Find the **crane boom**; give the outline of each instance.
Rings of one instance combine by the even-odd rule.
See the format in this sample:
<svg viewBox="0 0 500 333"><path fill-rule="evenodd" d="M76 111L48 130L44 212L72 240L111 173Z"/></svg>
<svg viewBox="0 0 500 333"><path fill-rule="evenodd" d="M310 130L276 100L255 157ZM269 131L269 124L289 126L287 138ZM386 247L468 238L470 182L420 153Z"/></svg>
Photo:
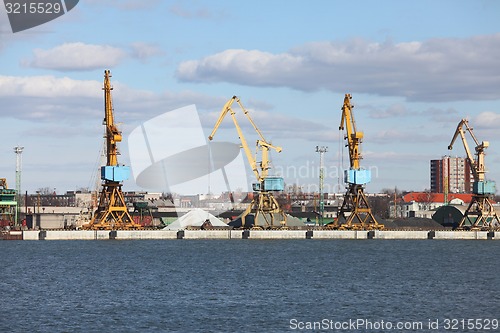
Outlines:
<svg viewBox="0 0 500 333"><path fill-rule="evenodd" d="M453 149L453 145L459 135L460 136L467 156L467 160L471 168L474 178L475 182L482 182L485 178L485 174L484 151L489 145L488 141L479 142L473 132L473 129L469 125L467 119L462 119L459 123L456 130L454 135L448 147L449 151ZM476 153L476 160L473 156L467 142L465 134L464 127L469 133L473 139L476 145L475 149Z"/></svg>
<svg viewBox="0 0 500 333"><path fill-rule="evenodd" d="M224 106L218 119L209 137L208 136L209 140L213 140L215 134L226 115L230 113L235 126L242 145L242 147L248 160L252 170L257 179L260 180L260 176L256 162L252 155L251 151L244 136L240 126L236 118L236 113L231 107L234 102L239 99L234 95Z"/></svg>
<svg viewBox="0 0 500 333"><path fill-rule="evenodd" d="M105 70L105 75L104 84L103 91L104 89L105 109L105 115L104 122L106 126L106 130L107 166L118 166L117 154L118 155L117 143L122 141L122 135L121 133L115 124L114 120L113 107L111 93L112 87L110 83L110 79L111 75L109 70Z"/></svg>
<svg viewBox="0 0 500 333"><path fill-rule="evenodd" d="M346 138L348 142L350 160L350 164L351 168L356 169L360 169L359 161L361 158L359 147L364 135L363 132L359 132L356 130L356 126L354 118L352 111L353 107L350 102L352 98L351 94L346 94L344 99L344 103L342 107L342 115L339 130L344 130L345 127L347 133Z"/></svg>
<svg viewBox="0 0 500 333"><path fill-rule="evenodd" d="M269 168L269 160L268 153L271 148L279 153L283 149L280 147L274 146L266 141L263 135L254 122L247 110L242 104L240 100L237 96L233 96L224 106L218 119L209 137L209 140L213 140L214 136L223 120L228 113L230 113L235 126L247 159L256 178L260 182L264 180L267 177ZM262 150L262 161L260 164L260 173L258 164L253 156L236 117L236 113L232 107L233 102L237 102L243 112L261 139L257 141L257 147Z"/></svg>

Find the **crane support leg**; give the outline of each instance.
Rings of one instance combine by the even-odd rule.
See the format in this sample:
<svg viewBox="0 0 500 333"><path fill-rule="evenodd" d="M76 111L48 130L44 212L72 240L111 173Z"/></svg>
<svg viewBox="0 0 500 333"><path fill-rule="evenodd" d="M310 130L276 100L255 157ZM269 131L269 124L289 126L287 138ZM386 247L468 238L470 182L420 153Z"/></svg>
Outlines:
<svg viewBox="0 0 500 333"><path fill-rule="evenodd" d="M116 230L121 229L123 230L138 229L144 228L139 224L135 223L128 211L123 194L121 190L122 185L118 182L108 182L103 184L99 199L99 205L90 223L91 224L84 225L84 229L97 230Z"/></svg>
<svg viewBox="0 0 500 333"><path fill-rule="evenodd" d="M500 230L500 219L495 210L489 199L488 195L474 195L461 221L457 229L460 230L486 230L490 231L495 230Z"/></svg>
<svg viewBox="0 0 500 333"><path fill-rule="evenodd" d="M254 223L253 228L264 229L274 229L286 227L286 215L281 208L274 195L270 192L260 192L257 196L253 198L252 202L242 215L242 226L245 226L245 219L248 214L254 214Z"/></svg>
<svg viewBox="0 0 500 333"><path fill-rule="evenodd" d="M357 184L350 184L344 196L344 200L338 214L339 218L341 217L345 219L345 223L338 225L339 221L334 227L340 229L368 230L375 229L384 229L383 225L378 223L372 212L362 186ZM347 217L346 213L350 213Z"/></svg>

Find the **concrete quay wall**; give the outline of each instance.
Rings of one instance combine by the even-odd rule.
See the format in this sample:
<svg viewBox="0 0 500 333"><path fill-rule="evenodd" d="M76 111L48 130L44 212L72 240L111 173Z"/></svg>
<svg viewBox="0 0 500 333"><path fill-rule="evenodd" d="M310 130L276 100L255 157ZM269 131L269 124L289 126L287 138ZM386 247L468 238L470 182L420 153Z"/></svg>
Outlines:
<svg viewBox="0 0 500 333"><path fill-rule="evenodd" d="M110 239L109 235L109 231L103 231L81 230L39 230L41 231L33 230L23 231L23 240L91 240Z"/></svg>
<svg viewBox="0 0 500 333"><path fill-rule="evenodd" d="M374 238L377 239L428 239L429 237L429 231L423 231L417 230L411 231L389 230L379 231L381 230L376 230L375 233Z"/></svg>
<svg viewBox="0 0 500 333"><path fill-rule="evenodd" d="M23 240L39 240L39 231L35 230L31 230L27 231L23 231Z"/></svg>
<svg viewBox="0 0 500 333"><path fill-rule="evenodd" d="M105 230L29 230L27 231L23 231L23 240L104 240L115 239L119 240L144 239L177 239L177 231L157 230L115 230L113 231Z"/></svg>
<svg viewBox="0 0 500 333"><path fill-rule="evenodd" d="M314 230L311 239L368 239L368 231L342 230Z"/></svg>
<svg viewBox="0 0 500 333"><path fill-rule="evenodd" d="M165 230L117 230L115 239L121 240L128 239L177 239L177 231Z"/></svg>
<svg viewBox="0 0 500 333"><path fill-rule="evenodd" d="M231 239L231 230L186 230L184 231L183 232L183 239ZM179 234L177 235L182 235L182 231L180 232L175 232ZM182 238L179 236L178 239ZM241 239L241 234L240 237Z"/></svg>
<svg viewBox="0 0 500 333"><path fill-rule="evenodd" d="M244 235L248 235L248 239L306 239L306 230L248 230L250 234L245 234L243 230L241 238L247 237Z"/></svg>
<svg viewBox="0 0 500 333"><path fill-rule="evenodd" d="M488 239L488 231L435 231L434 239L467 239L474 240L472 239L484 240ZM493 239L500 239L500 232L495 232Z"/></svg>
<svg viewBox="0 0 500 333"><path fill-rule="evenodd" d="M354 239L409 239L462 240L500 240L500 232L474 231L422 231L378 230L366 231L344 230L181 230L177 231L157 230L101 230L97 231L85 230L31 230L22 232L23 240L107 240L111 239L120 240L145 239Z"/></svg>

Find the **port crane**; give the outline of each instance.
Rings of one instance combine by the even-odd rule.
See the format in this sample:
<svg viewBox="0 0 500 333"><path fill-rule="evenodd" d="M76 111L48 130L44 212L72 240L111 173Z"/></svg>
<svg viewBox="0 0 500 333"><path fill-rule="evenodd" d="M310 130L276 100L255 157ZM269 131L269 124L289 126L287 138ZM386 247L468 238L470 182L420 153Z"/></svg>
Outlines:
<svg viewBox="0 0 500 333"><path fill-rule="evenodd" d="M371 181L371 171L360 168L360 162L361 158L360 147L364 135L363 132L357 130L352 110L354 106L349 102L352 98L351 94L345 94L340 125L339 130L346 130L346 134L344 138L347 142L346 146L348 147L350 164L350 168L344 171L344 181L347 185L342 204L338 211L338 218L336 223L332 225L333 228L344 229L383 229L384 225L378 223L372 212L369 204L364 192L364 185ZM340 218L345 219L345 223L339 224Z"/></svg>
<svg viewBox="0 0 500 333"><path fill-rule="evenodd" d="M453 145L459 135L461 139L467 156L466 159L472 172L474 180L473 185L473 194L472 199L459 224L457 229L486 230L496 230L500 229L500 220L490 200L491 196L495 194L496 190L495 182L487 180L485 180L486 167L485 166L485 149L489 147L489 142L485 141L479 142L473 132L473 128L470 127L467 119L462 119L459 123L449 146L448 147L449 151L453 149ZM468 145L465 134L467 130L475 144L475 158Z"/></svg>
<svg viewBox="0 0 500 333"><path fill-rule="evenodd" d="M101 175L102 187L99 195L97 208L89 224L83 225L83 229L100 230L133 229L142 229L141 225L134 222L127 208L122 190L122 182L128 178L130 174L130 168L127 166L119 165L118 160L119 153L117 144L122 141L122 135L115 123L111 92L113 89L110 82L111 75L109 70L105 70L104 75L104 88L105 116L103 122L106 130L105 135L107 160L106 165L101 167Z"/></svg>
<svg viewBox="0 0 500 333"><path fill-rule="evenodd" d="M250 206L245 210L241 216L243 228L245 225L245 218L250 214L254 214L254 228L264 228L269 229L286 227L286 216L273 194L273 191L284 191L284 181L282 177L269 176L270 165L269 154L271 149L279 153L283 149L266 141L262 133L258 128L252 119L248 111L242 104L240 100L237 96L233 96L224 106L208 140L213 140L215 134L226 115L230 114L237 131L241 144L256 180L252 185L253 190L258 194L252 198ZM236 102L260 138L256 142L256 150L261 152L261 161L257 162L250 149L239 124L236 117L236 112L231 106Z"/></svg>

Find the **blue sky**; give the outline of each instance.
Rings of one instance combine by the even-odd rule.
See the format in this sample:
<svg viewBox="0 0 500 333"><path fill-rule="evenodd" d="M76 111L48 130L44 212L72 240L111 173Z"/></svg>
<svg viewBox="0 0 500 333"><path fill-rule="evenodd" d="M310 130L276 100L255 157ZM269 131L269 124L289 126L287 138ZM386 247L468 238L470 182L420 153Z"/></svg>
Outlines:
<svg viewBox="0 0 500 333"><path fill-rule="evenodd" d="M31 192L43 187L56 188L58 193L94 185L102 139L103 97L101 89L104 69L111 69L115 116L125 136L120 148L120 163L129 165L128 135L139 125L166 112L192 104L196 105L206 137L210 132L224 103L233 95L239 96L259 127L273 144L283 147L283 152L272 156L275 170L282 173L288 185L296 183L304 189L316 190L319 155L314 151L317 145L330 147L325 155L326 189L339 189L339 170L348 166L348 156L338 129L344 93L352 93L357 128L365 133L361 165L372 170L372 182L366 186L368 193L396 187L403 190L423 190L429 188L429 161L445 155L464 156L463 146L458 142L450 153L447 147L461 118L468 118L478 139L490 141L486 163L489 179L500 180L500 137L497 130L500 126L500 32L499 1L194 1L84 0L66 15L40 26L12 34L4 7L0 10L0 90L2 129L0 177L6 177L11 187L15 185L15 145L24 145L22 189ZM218 140L237 141L237 134L228 118L217 135ZM250 143L257 138L242 118L241 123ZM140 189L132 179L125 183L124 190Z"/></svg>

